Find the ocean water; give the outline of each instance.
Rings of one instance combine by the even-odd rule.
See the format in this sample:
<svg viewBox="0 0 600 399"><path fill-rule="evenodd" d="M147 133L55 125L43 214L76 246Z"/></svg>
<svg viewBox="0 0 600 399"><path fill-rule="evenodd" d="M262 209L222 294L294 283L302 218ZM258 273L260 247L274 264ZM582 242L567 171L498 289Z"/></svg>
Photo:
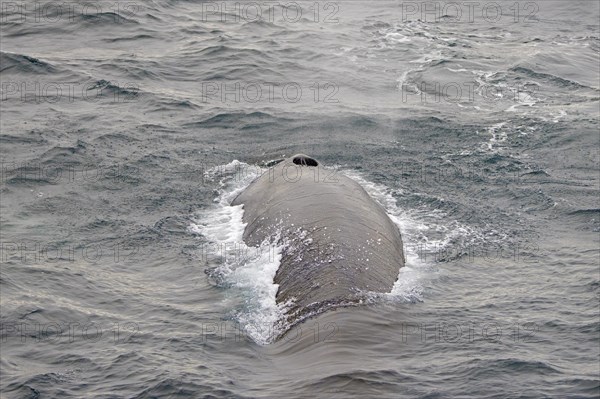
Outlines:
<svg viewBox="0 0 600 399"><path fill-rule="evenodd" d="M598 397L600 393L600 102L600 3L594 0L462 2L342 1L273 3L168 1L1 2L0 243L0 397L5 398L295 398ZM355 179L382 205L403 233L407 262L390 294L372 296L361 305L327 312L290 329L282 325L273 280L283 248L276 244L251 249L241 241L243 210L228 204L274 160L300 151L325 163L324 174L343 173Z"/></svg>

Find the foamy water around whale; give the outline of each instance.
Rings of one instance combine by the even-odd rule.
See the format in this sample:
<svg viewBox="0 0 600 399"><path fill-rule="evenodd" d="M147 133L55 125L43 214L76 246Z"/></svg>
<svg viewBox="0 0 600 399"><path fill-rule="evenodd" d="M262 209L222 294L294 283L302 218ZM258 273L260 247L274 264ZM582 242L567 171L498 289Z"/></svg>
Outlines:
<svg viewBox="0 0 600 399"><path fill-rule="evenodd" d="M143 1L139 2L3 2L0 11L2 45L0 51L0 178L0 389L2 398L70 398L477 397L599 397L599 179L600 7L596 1L483 1L471 10L462 2L401 2L388 1L298 2L270 6L245 2ZM229 206L236 196L276 160L305 152L356 181L381 205L403 233L406 262L391 293L365 295L365 302L319 314L291 327L283 323L273 282L286 242L250 247L243 242L243 208Z"/></svg>

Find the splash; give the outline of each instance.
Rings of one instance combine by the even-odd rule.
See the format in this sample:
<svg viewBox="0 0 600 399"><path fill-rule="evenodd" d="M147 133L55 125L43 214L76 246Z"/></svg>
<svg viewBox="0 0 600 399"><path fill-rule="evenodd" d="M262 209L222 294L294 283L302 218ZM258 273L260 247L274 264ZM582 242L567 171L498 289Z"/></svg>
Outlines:
<svg viewBox="0 0 600 399"><path fill-rule="evenodd" d="M282 245L278 245L279 237L274 237L270 242L265 241L258 247L249 247L243 241L243 233L246 225L243 221L243 206L232 206L230 202L257 177L267 170L237 161L210 169L205 174L206 180L217 182L218 188L214 206L197 213L193 223L188 227L191 232L202 235L206 241L202 248L209 261L209 274L217 281L217 285L228 289L229 295L235 298L238 303L230 315L254 342L261 344L267 344L280 334L280 329L285 327L279 323L284 312L284 307L276 303L276 294L279 286L273 282L281 260Z"/></svg>

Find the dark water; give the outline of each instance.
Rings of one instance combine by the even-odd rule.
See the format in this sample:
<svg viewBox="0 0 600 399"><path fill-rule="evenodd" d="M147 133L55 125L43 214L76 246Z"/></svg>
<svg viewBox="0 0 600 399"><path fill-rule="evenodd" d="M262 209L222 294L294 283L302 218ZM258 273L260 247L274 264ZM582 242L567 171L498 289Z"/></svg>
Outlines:
<svg viewBox="0 0 600 399"><path fill-rule="evenodd" d="M173 0L136 2L52 3L2 2L1 55L2 110L1 133L1 393L5 398L296 397L599 397L600 391L599 114L600 82L598 1L501 2L501 14L491 2L476 6L382 1L302 2L276 6L236 3L205 3ZM345 173L357 179L401 226L408 259L391 294L374 297L361 306L326 313L295 328L278 341L272 339L278 316L272 281L280 248L240 257L240 213L227 202L264 169L264 161L304 151L332 167L326 173Z"/></svg>

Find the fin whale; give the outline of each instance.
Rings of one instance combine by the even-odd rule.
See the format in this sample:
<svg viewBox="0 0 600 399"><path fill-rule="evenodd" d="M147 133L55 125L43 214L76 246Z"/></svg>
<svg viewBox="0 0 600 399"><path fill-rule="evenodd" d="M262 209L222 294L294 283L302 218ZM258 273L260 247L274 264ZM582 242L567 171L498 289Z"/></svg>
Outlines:
<svg viewBox="0 0 600 399"><path fill-rule="evenodd" d="M350 305L359 302L366 292L390 292L404 263L403 245L399 229L390 219L384 209L354 180L322 168L322 163L304 154L297 154L280 162L256 179L232 201L232 205L244 205L243 221L246 225L242 236L248 246L260 246L266 241L277 239L284 244L279 268L274 278L274 283L279 285L276 302L285 304L287 321L292 325L331 308Z"/></svg>

